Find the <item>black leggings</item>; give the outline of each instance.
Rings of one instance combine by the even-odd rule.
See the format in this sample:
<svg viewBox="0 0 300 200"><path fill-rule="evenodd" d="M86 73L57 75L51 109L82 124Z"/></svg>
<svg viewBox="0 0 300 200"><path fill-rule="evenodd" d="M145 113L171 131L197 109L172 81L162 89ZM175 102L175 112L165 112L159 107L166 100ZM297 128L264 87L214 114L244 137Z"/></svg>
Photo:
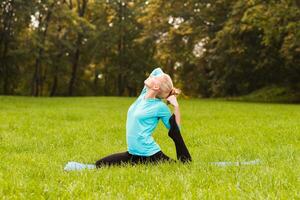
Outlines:
<svg viewBox="0 0 300 200"><path fill-rule="evenodd" d="M96 162L96 166L99 167L104 166L119 165L123 163L124 164L137 164L142 163L140 164L149 163L154 163L168 161L175 161L167 156L161 151L158 152L151 156L143 156L133 155L126 151L127 152L116 153L108 156L101 159Z"/></svg>
<svg viewBox="0 0 300 200"><path fill-rule="evenodd" d="M141 156L133 155L126 151L127 152L116 153L108 156L101 159L96 162L96 167L98 168L102 166L119 165L123 163L135 164L140 163L156 163L160 161L175 161L167 156L162 152L160 151L155 154L151 156ZM191 157L182 137L179 129L176 123L175 119L175 115L173 114L169 120L171 127L168 133L169 137L171 137L175 144L177 159L182 162L187 162L191 161Z"/></svg>

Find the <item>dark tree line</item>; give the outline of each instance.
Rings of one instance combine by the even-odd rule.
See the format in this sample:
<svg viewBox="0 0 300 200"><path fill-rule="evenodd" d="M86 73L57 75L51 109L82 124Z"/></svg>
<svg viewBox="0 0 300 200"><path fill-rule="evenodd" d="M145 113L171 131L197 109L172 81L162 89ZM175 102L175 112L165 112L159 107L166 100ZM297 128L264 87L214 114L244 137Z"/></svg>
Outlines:
<svg viewBox="0 0 300 200"><path fill-rule="evenodd" d="M160 67L170 74L174 81L187 95L207 97L241 95L272 85L285 87L295 91L300 90L300 3L296 0L254 0L250 1L236 0L202 0L167 1L159 0L36 0L31 1L17 0L0 0L0 95L59 96L86 95L103 95L136 96L143 85L143 81L154 67Z"/></svg>

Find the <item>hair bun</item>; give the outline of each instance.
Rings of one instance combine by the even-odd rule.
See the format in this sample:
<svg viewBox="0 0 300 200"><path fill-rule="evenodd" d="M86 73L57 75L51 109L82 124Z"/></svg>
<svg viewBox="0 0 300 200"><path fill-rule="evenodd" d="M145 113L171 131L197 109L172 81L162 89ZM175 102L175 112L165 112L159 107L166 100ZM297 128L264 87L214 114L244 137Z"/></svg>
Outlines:
<svg viewBox="0 0 300 200"><path fill-rule="evenodd" d="M181 92L181 90L176 88L172 88L171 95L179 95Z"/></svg>

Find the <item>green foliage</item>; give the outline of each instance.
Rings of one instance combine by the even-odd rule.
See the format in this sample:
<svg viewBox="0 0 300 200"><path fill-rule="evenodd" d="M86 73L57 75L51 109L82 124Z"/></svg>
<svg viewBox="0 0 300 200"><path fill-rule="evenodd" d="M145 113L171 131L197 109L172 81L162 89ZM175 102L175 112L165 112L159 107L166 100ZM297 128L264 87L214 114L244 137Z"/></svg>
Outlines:
<svg viewBox="0 0 300 200"><path fill-rule="evenodd" d="M294 91L288 88L284 87L272 86L268 86L253 92L248 95L238 97L234 98L227 98L230 100L238 100L255 102L276 102L295 103L299 103L300 101L300 94L298 91Z"/></svg>
<svg viewBox="0 0 300 200"><path fill-rule="evenodd" d="M284 1L277 3L261 1L255 1L243 2L238 1L234 5L231 12L232 14L227 21L222 29L217 34L212 43L212 51L208 57L208 62L214 75L212 79L212 94L217 96L236 95L246 94L262 87L274 84L277 85L285 85L291 88L299 88L299 59L294 55L298 54L299 41L295 27L299 25L300 13L299 7L295 6L294 1Z"/></svg>
<svg viewBox="0 0 300 200"><path fill-rule="evenodd" d="M88 95L103 95L136 96L140 90L147 75L154 67L160 67L171 75L176 86L181 88L186 95L205 97L235 96L248 94L256 90L272 85L283 86L292 90L300 90L300 10L298 0L267 1L257 0L246 1L220 0L215 1L207 0L164 1L160 0L145 1L141 0L109 0L105 1L91 0L61 0L57 1L47 0L37 1L3 0L0 7L0 93L41 96Z"/></svg>

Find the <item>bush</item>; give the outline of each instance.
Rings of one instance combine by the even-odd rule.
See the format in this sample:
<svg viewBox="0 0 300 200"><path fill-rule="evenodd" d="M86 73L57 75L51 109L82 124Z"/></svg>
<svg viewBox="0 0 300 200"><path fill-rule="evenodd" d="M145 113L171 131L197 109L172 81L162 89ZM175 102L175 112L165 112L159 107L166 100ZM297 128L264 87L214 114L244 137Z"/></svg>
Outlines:
<svg viewBox="0 0 300 200"><path fill-rule="evenodd" d="M300 101L300 92L298 91L294 91L288 88L280 86L268 86L255 91L247 95L238 97L228 98L226 99L235 100L247 101L266 102L276 102L295 103L299 103Z"/></svg>

